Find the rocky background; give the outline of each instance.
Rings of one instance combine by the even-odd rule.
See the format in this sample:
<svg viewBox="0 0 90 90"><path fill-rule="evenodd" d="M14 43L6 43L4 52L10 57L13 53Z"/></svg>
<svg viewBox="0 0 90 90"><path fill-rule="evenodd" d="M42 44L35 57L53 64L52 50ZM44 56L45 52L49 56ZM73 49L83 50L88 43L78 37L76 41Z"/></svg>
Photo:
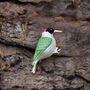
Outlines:
<svg viewBox="0 0 90 90"><path fill-rule="evenodd" d="M90 0L0 0L0 90L90 90ZM57 46L62 49L59 54L54 55L49 58L42 61L38 63L36 74L33 75L31 72L32 67L31 64L36 44L38 40L41 35L42 30L47 27L51 27L55 29L59 29L63 31L63 33L61 34L55 34L55 37L57 42Z"/></svg>

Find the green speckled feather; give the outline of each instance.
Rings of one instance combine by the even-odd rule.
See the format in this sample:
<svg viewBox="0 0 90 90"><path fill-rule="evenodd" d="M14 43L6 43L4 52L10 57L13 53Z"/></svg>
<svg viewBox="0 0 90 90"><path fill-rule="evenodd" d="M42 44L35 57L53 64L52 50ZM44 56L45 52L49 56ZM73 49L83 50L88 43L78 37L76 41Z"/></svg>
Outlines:
<svg viewBox="0 0 90 90"><path fill-rule="evenodd" d="M45 49L49 47L49 46L52 42L52 39L48 37L41 37L38 42L36 48L35 53L33 58L32 65L33 66L35 62Z"/></svg>

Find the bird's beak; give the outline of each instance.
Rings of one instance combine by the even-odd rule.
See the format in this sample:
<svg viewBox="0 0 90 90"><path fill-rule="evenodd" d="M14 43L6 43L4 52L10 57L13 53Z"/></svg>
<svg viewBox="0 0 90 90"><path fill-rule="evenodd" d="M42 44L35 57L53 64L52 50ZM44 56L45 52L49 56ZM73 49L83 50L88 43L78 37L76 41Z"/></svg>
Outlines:
<svg viewBox="0 0 90 90"><path fill-rule="evenodd" d="M54 30L54 33L62 33L62 31L60 30Z"/></svg>

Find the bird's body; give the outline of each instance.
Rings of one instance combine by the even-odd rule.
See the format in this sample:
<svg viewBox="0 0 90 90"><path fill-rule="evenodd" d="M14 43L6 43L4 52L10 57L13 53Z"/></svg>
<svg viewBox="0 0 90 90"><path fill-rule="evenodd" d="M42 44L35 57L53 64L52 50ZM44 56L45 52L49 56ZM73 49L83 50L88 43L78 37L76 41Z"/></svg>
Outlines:
<svg viewBox="0 0 90 90"><path fill-rule="evenodd" d="M49 44L48 48L46 48L44 52L40 55L40 59L42 59L50 57L54 52L56 48L56 41L53 36L54 35L47 33L49 32L46 32L42 34L42 37L47 37L52 39L52 41L50 45Z"/></svg>
<svg viewBox="0 0 90 90"><path fill-rule="evenodd" d="M54 54L52 53L59 53L57 52L61 50L57 48L56 45L56 41L53 35L53 34L50 33L44 30L41 37L38 42L37 45L33 59L32 65L33 65L32 73L33 72L34 74L36 70L36 66L38 62L38 61L49 57L52 55Z"/></svg>

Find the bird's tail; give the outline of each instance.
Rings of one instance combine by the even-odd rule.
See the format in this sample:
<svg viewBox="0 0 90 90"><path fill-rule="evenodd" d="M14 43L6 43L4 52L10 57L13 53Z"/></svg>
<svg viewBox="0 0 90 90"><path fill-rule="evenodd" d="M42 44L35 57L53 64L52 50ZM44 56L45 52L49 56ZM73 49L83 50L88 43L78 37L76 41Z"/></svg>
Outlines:
<svg viewBox="0 0 90 90"><path fill-rule="evenodd" d="M32 69L32 73L35 73L36 71L36 67L38 60L36 60L36 61L32 63L33 68Z"/></svg>

